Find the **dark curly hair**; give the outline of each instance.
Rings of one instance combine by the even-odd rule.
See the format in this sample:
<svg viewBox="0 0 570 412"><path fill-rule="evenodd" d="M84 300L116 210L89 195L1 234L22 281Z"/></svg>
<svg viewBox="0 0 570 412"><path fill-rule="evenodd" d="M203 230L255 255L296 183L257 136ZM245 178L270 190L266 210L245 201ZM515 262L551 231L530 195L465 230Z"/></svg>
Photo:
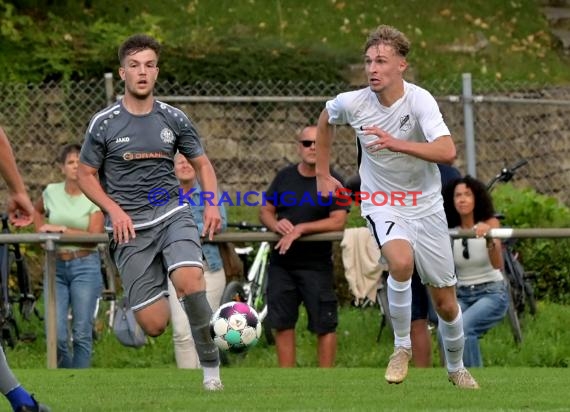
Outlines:
<svg viewBox="0 0 570 412"><path fill-rule="evenodd" d="M456 187L460 184L465 184L472 192L474 196L474 208L473 213L475 222L485 221L495 216L495 212L491 197L486 188L485 184L478 180L468 175L455 179L445 186L443 192L444 206L449 228L454 228L461 225L461 220L454 204L454 192Z"/></svg>

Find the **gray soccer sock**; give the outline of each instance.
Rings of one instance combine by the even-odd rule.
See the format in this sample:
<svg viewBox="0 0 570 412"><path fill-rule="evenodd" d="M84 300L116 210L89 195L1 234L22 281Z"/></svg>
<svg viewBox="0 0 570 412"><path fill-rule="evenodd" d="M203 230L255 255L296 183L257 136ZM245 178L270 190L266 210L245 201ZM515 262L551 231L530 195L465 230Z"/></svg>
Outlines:
<svg viewBox="0 0 570 412"><path fill-rule="evenodd" d="M19 383L8 365L2 346L0 344L0 392L5 395L11 391L15 388L19 386Z"/></svg>
<svg viewBox="0 0 570 412"><path fill-rule="evenodd" d="M209 327L209 323L213 312L207 301L205 291L199 291L183 297L180 300L190 321L191 332L196 346L196 350L202 367L217 367L219 364L219 352L211 337Z"/></svg>

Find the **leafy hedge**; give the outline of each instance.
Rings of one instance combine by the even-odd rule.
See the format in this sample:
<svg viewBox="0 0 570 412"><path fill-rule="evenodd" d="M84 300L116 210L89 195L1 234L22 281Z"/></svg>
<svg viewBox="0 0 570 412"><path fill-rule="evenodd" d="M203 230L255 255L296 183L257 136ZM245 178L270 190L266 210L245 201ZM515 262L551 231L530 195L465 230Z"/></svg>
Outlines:
<svg viewBox="0 0 570 412"><path fill-rule="evenodd" d="M226 34L222 36L212 34L207 28L199 26L174 27L159 16L142 12L122 21L112 16L90 19L55 14L47 11L40 21L39 16L24 14L5 0L0 0L0 68L0 82L40 82L48 80L100 78L104 72L117 71L117 48L122 41L133 33L147 33L157 38L164 46L160 64L162 77L183 84L199 81L226 82L238 79L256 80L317 81L335 83L342 81L342 71L349 59L324 47L290 47L286 44L271 39L263 40L237 37Z"/></svg>
<svg viewBox="0 0 570 412"><path fill-rule="evenodd" d="M525 270L535 275L533 281L537 298L565 304L570 303L570 239L520 239L516 247L520 254ZM496 209L505 215L504 226L519 228L570 228L570 208L561 204L554 198L543 195L530 188L518 189L508 183L497 188L493 195Z"/></svg>

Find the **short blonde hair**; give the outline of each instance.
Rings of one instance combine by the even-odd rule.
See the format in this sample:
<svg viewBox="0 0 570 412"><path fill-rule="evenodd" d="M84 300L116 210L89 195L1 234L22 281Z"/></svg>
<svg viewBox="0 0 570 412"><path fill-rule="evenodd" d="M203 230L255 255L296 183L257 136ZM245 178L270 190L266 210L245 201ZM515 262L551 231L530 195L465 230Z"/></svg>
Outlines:
<svg viewBox="0 0 570 412"><path fill-rule="evenodd" d="M380 44L384 44L393 48L396 53L403 57L406 57L410 49L410 42L404 34L394 27L386 25L380 25L373 31L369 35L364 47L364 54L371 46L376 46Z"/></svg>

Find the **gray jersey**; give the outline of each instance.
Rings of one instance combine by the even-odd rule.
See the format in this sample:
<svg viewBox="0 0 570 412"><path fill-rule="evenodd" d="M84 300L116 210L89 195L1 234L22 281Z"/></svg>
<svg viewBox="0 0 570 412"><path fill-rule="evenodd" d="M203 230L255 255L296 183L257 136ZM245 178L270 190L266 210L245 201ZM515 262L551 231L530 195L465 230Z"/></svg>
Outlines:
<svg viewBox="0 0 570 412"><path fill-rule="evenodd" d="M181 205L179 201L179 184L174 173L173 158L177 151L191 159L204 154L197 131L183 111L156 100L152 110L148 115L133 115L126 110L121 101L94 115L90 122L80 156L80 161L98 170L101 184L106 193L131 217L136 229L153 226L188 205ZM110 219L106 216L106 229L111 230Z"/></svg>

